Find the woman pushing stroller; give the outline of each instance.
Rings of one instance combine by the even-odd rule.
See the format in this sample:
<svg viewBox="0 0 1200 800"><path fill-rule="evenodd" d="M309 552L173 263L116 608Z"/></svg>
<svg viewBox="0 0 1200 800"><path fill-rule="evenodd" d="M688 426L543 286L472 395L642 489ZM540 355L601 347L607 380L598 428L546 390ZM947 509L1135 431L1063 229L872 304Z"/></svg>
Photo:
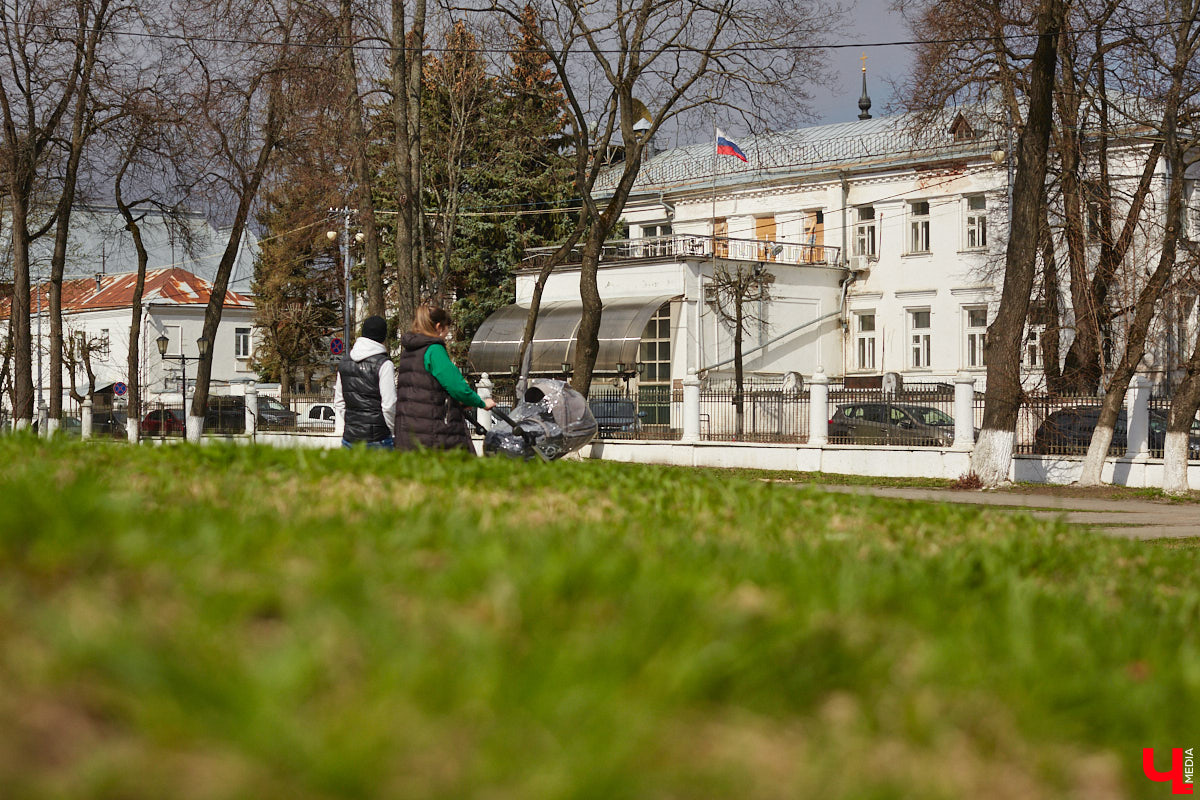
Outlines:
<svg viewBox="0 0 1200 800"><path fill-rule="evenodd" d="M417 308L411 330L401 337L402 352L396 365L397 401L395 420L395 448L401 451L420 448L450 450L460 448L475 453L468 433L463 406L490 409L496 405L492 397L484 400L471 388L451 359L444 343L452 327L449 314L443 309L422 304Z"/></svg>

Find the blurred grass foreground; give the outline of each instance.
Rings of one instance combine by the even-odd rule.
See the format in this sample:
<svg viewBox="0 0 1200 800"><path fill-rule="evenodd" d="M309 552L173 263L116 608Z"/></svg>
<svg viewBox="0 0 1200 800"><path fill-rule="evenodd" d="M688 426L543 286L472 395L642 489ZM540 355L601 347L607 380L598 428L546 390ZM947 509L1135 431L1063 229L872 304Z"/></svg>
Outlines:
<svg viewBox="0 0 1200 800"><path fill-rule="evenodd" d="M546 464L363 452L306 452L223 446L139 448L6 437L0 448L0 798L960 798L1163 797L1171 790L1141 776L1141 749L1200 746L1197 553L1192 545L1118 541L1033 520L964 508L836 496L732 474L596 462Z"/></svg>

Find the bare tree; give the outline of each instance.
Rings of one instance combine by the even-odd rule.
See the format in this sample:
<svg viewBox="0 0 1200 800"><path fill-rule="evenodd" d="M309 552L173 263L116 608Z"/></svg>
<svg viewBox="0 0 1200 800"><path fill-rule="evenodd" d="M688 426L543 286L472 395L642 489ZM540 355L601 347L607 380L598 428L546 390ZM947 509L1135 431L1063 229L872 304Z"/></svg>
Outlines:
<svg viewBox="0 0 1200 800"><path fill-rule="evenodd" d="M391 0L392 21L391 42L393 56L390 63L389 90L392 96L393 166L395 170L397 213L396 232L397 310L399 329L407 329L419 304L423 255L422 238L424 224L421 199L422 156L421 151L421 96L425 40L426 0L414 0L411 20L406 18L404 0Z"/></svg>
<svg viewBox="0 0 1200 800"><path fill-rule="evenodd" d="M290 83L304 80L315 53L302 47L315 19L318 26L326 18L305 4L286 0L250 7L220 1L206 8L198 31L192 6L188 18L180 21L198 80L191 93L198 151L208 154L210 187L235 202L229 236L217 268L201 334L211 342L215 340L232 271L258 191L268 171L274 151L284 138ZM212 349L199 359L194 397L188 419L188 438L197 441L202 431L211 380L213 353ZM241 31L255 29L256 37L252 43L238 37Z"/></svg>
<svg viewBox="0 0 1200 800"><path fill-rule="evenodd" d="M734 348L735 388L734 400L736 423L736 434L740 437L744 430L744 371L743 344L746 331L749 326L764 326L767 322L759 312L771 299L771 287L776 277L764 269L761 263L753 265L722 263L715 271L710 284L715 295L713 305L717 317L732 332Z"/></svg>
<svg viewBox="0 0 1200 800"><path fill-rule="evenodd" d="M90 4L55 0L36 0L26 4L0 3L0 109L3 137L0 161L9 202L13 274L12 326L14 409L14 426L27 427L33 418L32 340L30 322L31 271L30 244L54 225L54 214L39 228L32 221L36 203L35 192L46 179L45 171L55 143L62 137L62 126L72 107L78 87L81 68L87 56L83 45L92 17Z"/></svg>
<svg viewBox="0 0 1200 800"><path fill-rule="evenodd" d="M1039 236L1033 235L1040 229L1045 192L1047 155L1052 119L1053 87L1056 64L1057 40L1063 25L1066 8L1064 0L1042 0L1037 19L1037 46L1032 60L1027 119L1018 141L1019 158L1012 193L1011 222L1000 305L996 317L988 331L986 347L987 378L984 419L980 437L972 456L972 469L985 485L993 486L1008 480L1017 418L1023 394L1020 379L1021 346L1035 274Z"/></svg>
<svg viewBox="0 0 1200 800"><path fill-rule="evenodd" d="M822 68L817 52L798 48L780 52L777 42L804 43L837 23L837 11L816 1L796 4L784 9L769 0L732 0L716 5L677 0L666 2L642 0L632 3L541 0L533 6L542 22L539 43L553 63L567 100L575 158L575 188L584 206L575 235L580 242L582 320L578 331L572 385L587 394L599 351L599 332L602 306L596 277L603 243L615 227L638 177L648 142L668 120L717 103L736 109L739 116L762 123L770 119L774 110L787 108L794 116ZM523 0L493 0L491 8L518 26L528 4ZM634 130L639 118L649 120L648 130ZM602 197L596 181L607 172ZM611 154L620 150L621 160L615 164Z"/></svg>
<svg viewBox="0 0 1200 800"><path fill-rule="evenodd" d="M1156 72L1167 84L1160 100L1161 120L1157 127L1162 139L1160 145L1167 169L1167 192L1157 265L1138 293L1132 311L1132 319L1125 333L1125 345L1120 361L1112 373L1084 462L1080 483L1084 485L1098 485L1128 384L1143 360L1148 333L1164 291L1176 267L1184 208L1185 151L1180 139L1179 120L1183 104L1194 98L1195 92L1191 71L1200 43L1200 6L1193 0L1176 0L1170 4L1172 24L1165 28L1166 45L1160 54L1158 42L1147 41L1145 49L1139 47L1140 60L1156 68Z"/></svg>
<svg viewBox="0 0 1200 800"><path fill-rule="evenodd" d="M49 415L51 431L62 417L63 379L63 351L62 286L79 173L86 143L94 132L92 87L101 41L106 38L114 9L109 0L96 0L95 3L80 3L79 47L83 52L75 91L69 138L66 144L66 159L56 217L56 226L51 263L49 296L50 314L50 402Z"/></svg>

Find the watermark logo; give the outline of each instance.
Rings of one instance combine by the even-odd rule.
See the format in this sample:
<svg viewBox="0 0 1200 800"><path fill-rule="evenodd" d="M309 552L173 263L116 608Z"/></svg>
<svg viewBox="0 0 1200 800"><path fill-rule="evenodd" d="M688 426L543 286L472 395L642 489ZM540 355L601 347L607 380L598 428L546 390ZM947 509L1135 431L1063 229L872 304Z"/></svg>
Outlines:
<svg viewBox="0 0 1200 800"><path fill-rule="evenodd" d="M1172 748L1171 753L1171 769L1165 772L1161 772L1155 768L1153 748L1143 748L1143 770L1146 777L1155 782L1171 782L1172 794L1179 795L1193 795L1194 771L1194 753L1193 748Z"/></svg>

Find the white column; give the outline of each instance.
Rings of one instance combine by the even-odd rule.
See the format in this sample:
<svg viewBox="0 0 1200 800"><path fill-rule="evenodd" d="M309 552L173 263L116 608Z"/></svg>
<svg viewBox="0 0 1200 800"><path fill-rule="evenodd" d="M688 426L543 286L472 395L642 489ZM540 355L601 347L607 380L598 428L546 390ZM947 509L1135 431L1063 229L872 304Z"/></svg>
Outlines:
<svg viewBox="0 0 1200 800"><path fill-rule="evenodd" d="M695 442L700 440L700 382L694 370L689 370L683 381L683 415L682 442Z"/></svg>
<svg viewBox="0 0 1200 800"><path fill-rule="evenodd" d="M1126 396L1126 407L1128 431L1126 458L1145 459L1149 457L1149 404L1151 389L1151 381L1143 375L1135 375L1131 380Z"/></svg>
<svg viewBox="0 0 1200 800"><path fill-rule="evenodd" d="M955 381L955 411L954 415L955 425L953 448L957 450L972 450L974 446L974 410L975 378L970 373L963 371L956 374Z"/></svg>
<svg viewBox="0 0 1200 800"><path fill-rule="evenodd" d="M480 398L486 400L492 397L494 385L488 373L482 373L480 378L476 386L476 391ZM476 410L476 418L480 425L486 430L491 430L492 424L492 411L481 409Z"/></svg>
<svg viewBox="0 0 1200 800"><path fill-rule="evenodd" d="M255 382L252 382L247 385L245 392L244 406L245 418L245 432L252 436L256 435L257 430L258 408L258 396Z"/></svg>
<svg viewBox="0 0 1200 800"><path fill-rule="evenodd" d="M825 446L828 442L828 389L829 379L822 367L819 367L809 382L810 404L810 429L808 443L812 445Z"/></svg>
<svg viewBox="0 0 1200 800"><path fill-rule="evenodd" d="M84 440L90 439L92 435L93 409L93 403L91 397L86 397L81 404L81 438Z"/></svg>

